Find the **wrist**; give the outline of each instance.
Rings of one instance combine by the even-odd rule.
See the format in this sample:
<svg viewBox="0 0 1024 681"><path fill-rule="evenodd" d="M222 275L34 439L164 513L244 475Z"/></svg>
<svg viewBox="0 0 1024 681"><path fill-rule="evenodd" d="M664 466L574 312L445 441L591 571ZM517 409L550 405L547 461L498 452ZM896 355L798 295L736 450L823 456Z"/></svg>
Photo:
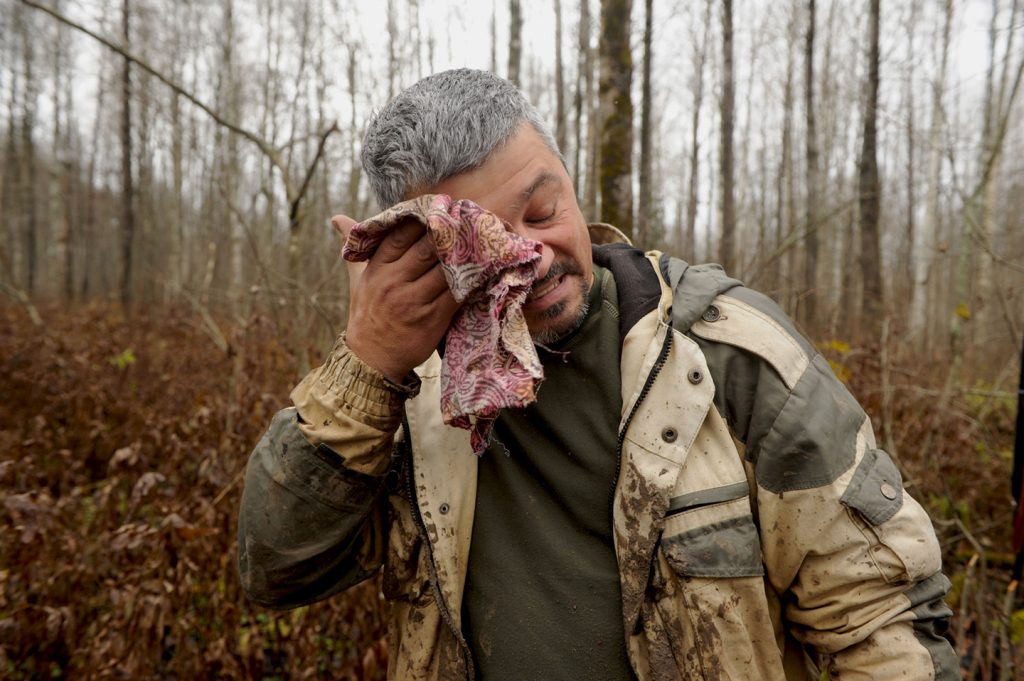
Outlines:
<svg viewBox="0 0 1024 681"><path fill-rule="evenodd" d="M396 360L395 353L382 348L379 343L371 341L364 343L358 332L348 330L342 334L341 339L347 344L349 351L365 365L381 374L386 383L391 387L400 387L406 385L409 381L409 377L414 367L406 365Z"/></svg>

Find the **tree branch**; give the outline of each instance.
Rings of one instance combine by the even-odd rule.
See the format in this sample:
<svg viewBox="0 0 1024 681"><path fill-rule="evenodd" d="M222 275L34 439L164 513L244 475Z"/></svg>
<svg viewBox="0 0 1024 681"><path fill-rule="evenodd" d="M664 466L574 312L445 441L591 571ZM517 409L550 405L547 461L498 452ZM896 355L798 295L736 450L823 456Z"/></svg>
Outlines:
<svg viewBox="0 0 1024 681"><path fill-rule="evenodd" d="M294 226L297 221L299 206L308 188L316 167L323 154L327 140L330 135L338 130L337 122L336 121L321 133L316 152L306 171L303 181L298 190L293 192L292 188L288 187L289 200L290 204L289 217L290 225Z"/></svg>
<svg viewBox="0 0 1024 681"><path fill-rule="evenodd" d="M209 116L219 125L241 136L257 146L264 155L287 177L287 171L273 146L257 134L225 118L212 108L173 80L130 51L125 47L116 43L67 17L58 11L35 0L20 0L23 4L48 14L61 23L87 35L141 68L196 106Z"/></svg>

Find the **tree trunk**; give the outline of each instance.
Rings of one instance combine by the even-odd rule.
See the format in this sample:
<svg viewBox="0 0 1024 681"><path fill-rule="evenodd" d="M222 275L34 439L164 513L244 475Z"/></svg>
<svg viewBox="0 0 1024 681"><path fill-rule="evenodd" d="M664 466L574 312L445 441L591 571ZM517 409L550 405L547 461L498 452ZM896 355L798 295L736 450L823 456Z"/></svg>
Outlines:
<svg viewBox="0 0 1024 681"><path fill-rule="evenodd" d="M497 49L497 4L496 1L492 4L492 13L490 30L491 34L491 52L490 56L491 60L491 64L490 69L492 73L497 74L498 72Z"/></svg>
<svg viewBox="0 0 1024 681"><path fill-rule="evenodd" d="M121 133L122 170L121 225L121 242L122 266L120 288L121 305L127 310L132 302L132 260L135 225L133 173L132 166L131 84L131 61L125 58L122 69L122 100ZM123 0L122 11L122 29L124 44L130 46L130 0Z"/></svg>
<svg viewBox="0 0 1024 681"><path fill-rule="evenodd" d="M916 235L915 214L917 209L916 168L917 162L916 155L915 58L915 40L917 29L919 4L918 0L912 0L906 28L908 52L911 56L907 61L907 70L904 99L907 107L906 120L906 136L907 152L905 172L905 183L906 203L904 240L906 249L901 259L912 264L910 268L904 268L900 273L899 280L900 292L893 291L893 297L911 296L913 287L913 261Z"/></svg>
<svg viewBox="0 0 1024 681"><path fill-rule="evenodd" d="M356 219L363 219L359 212L359 190L362 169L357 150L358 124L356 96L357 78L357 44L353 41L348 44L348 58L347 71L351 113L349 136L350 171L348 181L346 214L357 216Z"/></svg>
<svg viewBox="0 0 1024 681"><path fill-rule="evenodd" d="M224 0L223 39L222 45L224 101L227 116L231 120L241 120L241 109L240 80L238 76L235 61L237 42L235 32L234 0ZM238 269L241 226L232 210L224 210L222 244L217 250L222 258L222 285L217 288L227 294L232 306L237 298L235 293L239 283ZM225 154L221 189L229 202L236 203L239 183L240 167L238 136L228 133L225 142ZM308 29L304 22L302 33L304 54ZM308 14L303 11L303 21L308 23Z"/></svg>
<svg viewBox="0 0 1024 681"><path fill-rule="evenodd" d="M556 62L555 71L556 106L556 142L561 153L565 154L567 145L566 134L565 88L564 86L562 37L563 33L561 0L555 0L554 4L555 16L555 58Z"/></svg>
<svg viewBox="0 0 1024 681"><path fill-rule="evenodd" d="M92 268L95 250L95 236L97 229L97 190L95 183L100 150L100 141L106 98L105 80L103 76L102 59L101 66L98 70L97 81L96 112L93 123L92 142L86 176L86 200L82 239L83 246L82 263L82 277L79 288L80 297L88 298L93 291L94 284Z"/></svg>
<svg viewBox="0 0 1024 681"><path fill-rule="evenodd" d="M719 261L726 272L732 272L735 247L734 169L733 165L734 153L733 145L735 108L735 90L733 60L733 23L732 0L722 0L722 55L723 59L722 90L720 105L720 185L721 217L719 249Z"/></svg>
<svg viewBox="0 0 1024 681"><path fill-rule="evenodd" d="M389 103L395 96L398 77L398 59L397 50L403 37L399 35L397 21L398 23L396 0L387 0L386 18L388 65L388 95L387 99Z"/></svg>
<svg viewBox="0 0 1024 681"><path fill-rule="evenodd" d="M16 192L16 179L19 175L18 160L16 120L17 90L17 77L11 77L11 95L2 163L2 176L0 176L0 225L3 229L0 239L0 282L16 285L15 255L12 251L18 240L14 231L16 227L15 213L18 208Z"/></svg>
<svg viewBox="0 0 1024 681"><path fill-rule="evenodd" d="M630 238L633 234L632 157L633 135L633 106L631 96L632 72L632 59L630 49L630 30L631 0L602 0L600 53L601 57L600 85L599 89L601 117L600 166L601 220L619 227Z"/></svg>
<svg viewBox="0 0 1024 681"><path fill-rule="evenodd" d="M578 31L578 42L577 71L575 81L574 106L574 159L573 166L575 195L583 200L583 179L585 175L582 165L584 159L583 148L584 137L583 132L585 85L590 76L590 34L588 0L581 0L580 5L581 10Z"/></svg>
<svg viewBox="0 0 1024 681"><path fill-rule="evenodd" d="M714 0L706 0L704 13L699 36L695 35L692 43L694 47L692 62L694 73L691 83L692 99L689 175L684 250L684 257L696 260L696 221L699 198L699 165L700 145L699 126L704 94L704 75L708 43L707 36L710 31L711 13Z"/></svg>
<svg viewBox="0 0 1024 681"><path fill-rule="evenodd" d="M185 247L184 242L184 198L183 194L184 178L184 124L182 117L180 95L172 92L170 96L171 130L171 169L173 190L171 216L173 224L169 225L169 272L167 278L167 287L171 296L177 295L183 284L183 268ZM180 28L176 28L175 39L176 53L180 53ZM176 64L176 79L180 79L180 66ZM180 5L175 4L176 11Z"/></svg>
<svg viewBox="0 0 1024 681"><path fill-rule="evenodd" d="M162 239L162 234L154 234L153 227L156 218L154 204L156 182L153 175L151 140L152 123L154 119L150 96L151 92L146 74L138 73L135 79L135 98L137 106L137 118L134 168L136 175L134 186L136 196L135 215L137 232L133 247L133 262L135 270L132 298L144 305L154 302L157 287L163 284L158 273L156 240ZM146 40L145 28L137 25L136 32L142 42Z"/></svg>
<svg viewBox="0 0 1024 681"><path fill-rule="evenodd" d="M586 35L585 62L585 91L587 130L586 152L587 166L584 196L584 209L590 219L595 220L599 217L600 151L601 112L597 104L595 94L595 71L599 66L595 61L595 49L591 46L590 39L592 28L592 16L589 8L590 0L581 0L581 34Z"/></svg>
<svg viewBox="0 0 1024 681"><path fill-rule="evenodd" d="M808 0L808 24L804 51L805 73L806 153L806 175L807 189L805 209L805 233L806 257L804 271L803 301L799 308L801 320L805 328L810 329L817 320L817 276L819 249L817 232L819 228L818 207L822 199L818 184L818 152L814 90L814 49L816 14L816 0Z"/></svg>
<svg viewBox="0 0 1024 681"><path fill-rule="evenodd" d="M74 263L73 259L74 211L73 203L76 192L72 177L76 163L71 146L70 122L67 128L62 127L62 117L66 116L63 98L65 93L64 80L70 78L63 69L70 68L66 46L68 39L62 26L54 26L54 39L52 49L53 77L52 99L53 113L53 175L51 179L51 203L55 213L59 213L61 229L59 240L62 263L61 272L61 294L65 302L71 302L74 297Z"/></svg>
<svg viewBox="0 0 1024 681"><path fill-rule="evenodd" d="M795 307L796 298L793 294L795 289L796 249L792 246L797 238L795 177L793 145L793 122L795 103L793 89L793 73L795 69L796 11L792 8L787 33L787 58L786 77L783 93L783 120L781 146L781 157L778 184L779 203L777 209L777 234L776 247L781 257L774 274L779 284L780 298L784 297L788 299L788 308L791 312ZM779 277L784 269L785 275Z"/></svg>
<svg viewBox="0 0 1024 681"><path fill-rule="evenodd" d="M863 292L861 303L861 319L863 331L873 340L880 336L882 317L884 312L879 235L880 191L877 162L876 120L877 116L879 80L879 44L880 0L870 0L868 77L859 176L859 194L861 241L861 265Z"/></svg>
<svg viewBox="0 0 1024 681"><path fill-rule="evenodd" d="M23 104L21 124L21 154L22 165L20 198L25 217L24 224L25 290L31 296L36 292L38 261L38 232L40 227L36 198L37 178L37 163L35 153L34 135L37 92L37 84L33 73L34 57L33 45L35 37L30 34L30 27L25 23L22 27L24 69Z"/></svg>
<svg viewBox="0 0 1024 681"><path fill-rule="evenodd" d="M641 133L640 148L639 193L639 203L637 214L636 244L644 250L653 247L653 234L652 215L654 211L652 185L652 130L651 111L652 99L651 84L653 0L645 0L645 24L643 40L644 52L642 70Z"/></svg>
<svg viewBox="0 0 1024 681"><path fill-rule="evenodd" d="M523 18L521 4L521 0L510 0L510 30L508 72L508 80L521 88L521 57L522 35Z"/></svg>
<svg viewBox="0 0 1024 681"><path fill-rule="evenodd" d="M942 163L942 133L945 123L944 96L950 38L953 15L953 0L945 0L943 28L939 67L932 85L932 106L928 148L927 187L924 222L915 240L912 254L913 270L913 283L911 291L910 328L914 335L926 334L921 340L927 343L927 313L929 308L931 272L938 244L937 240L940 203L940 175Z"/></svg>

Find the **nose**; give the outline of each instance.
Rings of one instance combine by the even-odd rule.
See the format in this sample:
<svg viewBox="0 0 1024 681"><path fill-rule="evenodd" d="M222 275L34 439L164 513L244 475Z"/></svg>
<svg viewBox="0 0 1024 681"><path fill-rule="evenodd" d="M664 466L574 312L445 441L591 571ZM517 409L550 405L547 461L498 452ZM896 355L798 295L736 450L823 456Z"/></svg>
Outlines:
<svg viewBox="0 0 1024 681"><path fill-rule="evenodd" d="M541 258L537 267L537 279L540 280L546 276L552 266L554 259L554 254L552 249L545 244L543 244Z"/></svg>
<svg viewBox="0 0 1024 681"><path fill-rule="evenodd" d="M505 223L505 228L512 232L515 236L541 243L541 260L537 266L537 281L544 279L555 260L555 252L546 244L542 238L542 231L531 227L520 219L514 221L503 219Z"/></svg>
<svg viewBox="0 0 1024 681"><path fill-rule="evenodd" d="M506 222L512 232L523 238L540 242L542 246L541 259L537 267L537 280L543 279L547 274L554 260L554 252L542 239L538 230L533 230L527 225L520 221L512 222Z"/></svg>

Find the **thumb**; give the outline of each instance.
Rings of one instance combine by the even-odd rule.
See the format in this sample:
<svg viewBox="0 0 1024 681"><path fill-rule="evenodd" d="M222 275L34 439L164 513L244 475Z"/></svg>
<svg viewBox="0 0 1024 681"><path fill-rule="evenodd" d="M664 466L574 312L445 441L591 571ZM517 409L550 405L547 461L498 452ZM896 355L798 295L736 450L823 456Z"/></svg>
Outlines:
<svg viewBox="0 0 1024 681"><path fill-rule="evenodd" d="M361 276L366 267L366 262L346 262L349 280L348 284L350 303L350 307L354 300ZM333 229L338 234L342 241L342 247L346 243L353 227L358 223L348 216L338 214L332 217L330 221Z"/></svg>
<svg viewBox="0 0 1024 681"><path fill-rule="evenodd" d="M353 226L357 224L355 220L347 216L338 214L332 217L330 221L333 229L339 235L343 242L347 240Z"/></svg>

